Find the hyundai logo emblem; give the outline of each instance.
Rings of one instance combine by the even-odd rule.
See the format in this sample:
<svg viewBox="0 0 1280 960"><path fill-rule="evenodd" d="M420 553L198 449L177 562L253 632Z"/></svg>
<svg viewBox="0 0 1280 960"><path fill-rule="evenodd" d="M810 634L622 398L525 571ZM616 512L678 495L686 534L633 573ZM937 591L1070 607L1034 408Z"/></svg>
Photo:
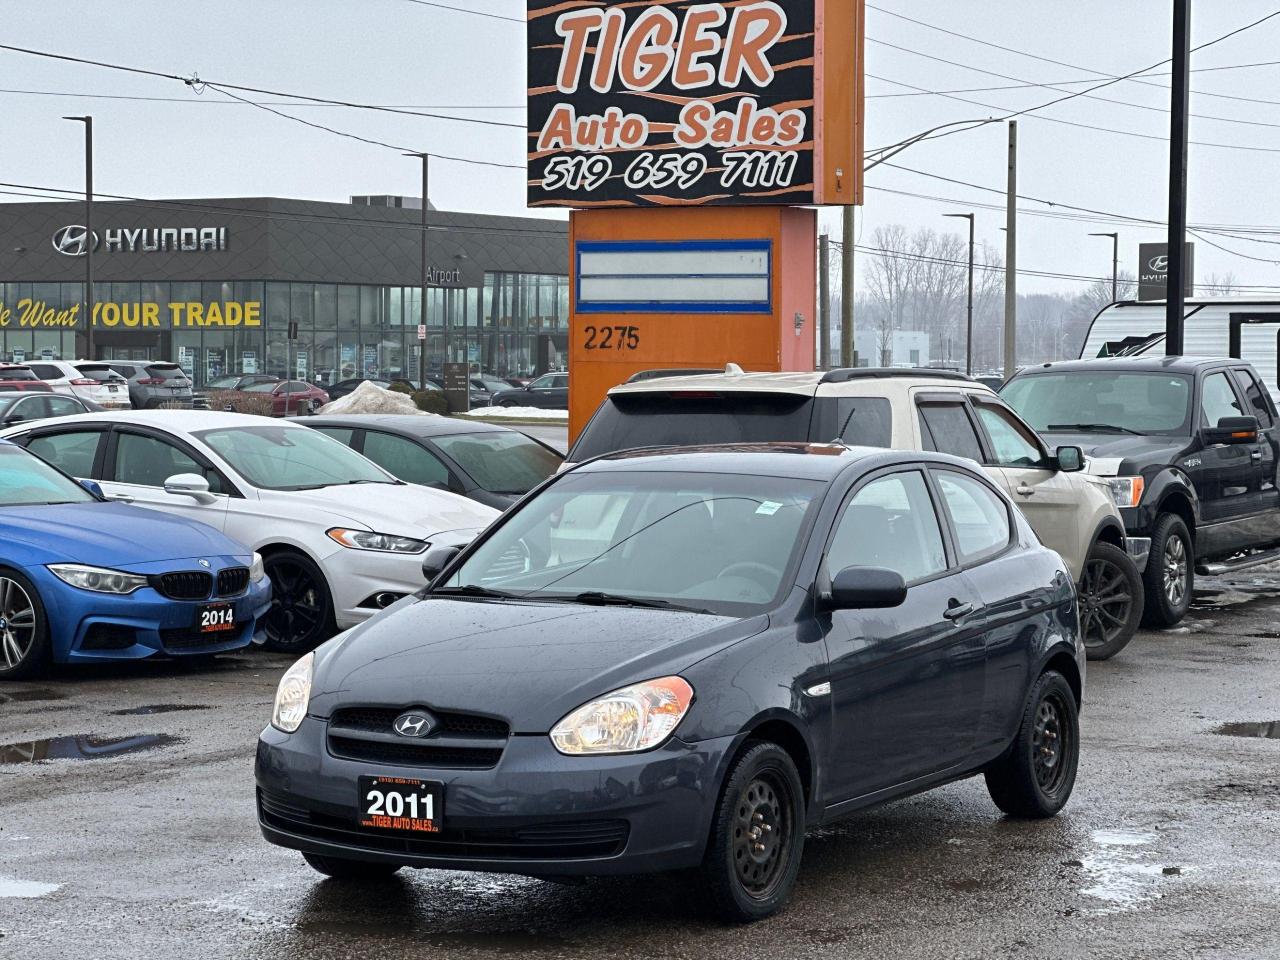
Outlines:
<svg viewBox="0 0 1280 960"><path fill-rule="evenodd" d="M428 736L435 727L435 720L428 714L417 712L407 712L397 717L393 723L393 731L401 736L411 738L422 738Z"/></svg>
<svg viewBox="0 0 1280 960"><path fill-rule="evenodd" d="M1168 269L1168 261L1169 259L1167 255L1158 255L1150 259L1148 263L1148 268L1152 271L1158 273L1166 273Z"/></svg>
<svg viewBox="0 0 1280 960"><path fill-rule="evenodd" d="M83 225L68 225L59 229L53 234L52 245L58 253L72 257L84 256L88 251L91 242L92 249L96 250L98 246L98 234L94 232L89 242L89 233Z"/></svg>

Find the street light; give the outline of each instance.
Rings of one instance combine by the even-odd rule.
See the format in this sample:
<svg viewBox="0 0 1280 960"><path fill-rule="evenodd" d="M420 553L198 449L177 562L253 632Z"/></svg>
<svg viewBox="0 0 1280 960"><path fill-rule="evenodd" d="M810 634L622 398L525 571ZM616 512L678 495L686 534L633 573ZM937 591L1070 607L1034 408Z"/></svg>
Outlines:
<svg viewBox="0 0 1280 960"><path fill-rule="evenodd" d="M944 214L945 217L952 218L967 219L969 227L968 291L967 298L966 357L966 374L971 376L973 372L972 366L973 354L973 300L974 278L974 245L975 215L970 212L960 214Z"/></svg>
<svg viewBox="0 0 1280 960"><path fill-rule="evenodd" d="M92 217L93 187L93 116L64 116L63 119L84 123L85 130L85 247L85 264L84 299L86 310L86 359L95 360L93 317L94 308L93 271L94 235Z"/></svg>
<svg viewBox="0 0 1280 960"><path fill-rule="evenodd" d="M421 235L421 264L420 323L425 331L427 321L429 278L428 249L428 213L429 155L425 153L405 153L404 156L419 158L422 164ZM426 389L426 339L419 336L419 389Z"/></svg>
<svg viewBox="0 0 1280 960"><path fill-rule="evenodd" d="M1090 233L1089 236L1098 237L1111 238L1113 242L1113 262L1112 285L1112 292L1111 299L1114 304L1118 299L1118 233L1113 232L1109 233L1101 232L1103 233Z"/></svg>

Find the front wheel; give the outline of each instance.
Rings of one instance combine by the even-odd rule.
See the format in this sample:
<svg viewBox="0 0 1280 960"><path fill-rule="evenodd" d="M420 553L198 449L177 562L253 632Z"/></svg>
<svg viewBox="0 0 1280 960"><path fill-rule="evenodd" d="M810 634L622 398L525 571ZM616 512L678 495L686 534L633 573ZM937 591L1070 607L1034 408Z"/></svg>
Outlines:
<svg viewBox="0 0 1280 960"><path fill-rule="evenodd" d="M1132 560L1125 551L1109 543L1100 541L1094 544L1087 558L1079 589L1080 626L1089 660L1106 660L1120 652L1130 641L1140 626L1144 605L1144 590L1142 580Z"/></svg>
<svg viewBox="0 0 1280 960"><path fill-rule="evenodd" d="M335 633L331 596L324 576L319 567L307 557L291 551L279 551L268 555L264 561L265 572L272 585L271 605L263 621L266 637L264 645L267 649L279 652L302 653L312 649Z"/></svg>
<svg viewBox="0 0 1280 960"><path fill-rule="evenodd" d="M749 748L732 766L717 805L701 873L715 910L728 921L749 922L768 917L780 909L790 895L800 864L804 838L805 815L802 784L793 761L784 749L774 743L760 743Z"/></svg>
<svg viewBox="0 0 1280 960"><path fill-rule="evenodd" d="M339 880L360 881L376 881L388 879L401 869L401 865L351 860L304 852L303 857L312 868L326 876Z"/></svg>
<svg viewBox="0 0 1280 960"><path fill-rule="evenodd" d="M37 590L28 578L15 570L0 567L0 680L13 680L37 676L47 669L51 659L49 628L47 618Z"/></svg>
<svg viewBox="0 0 1280 960"><path fill-rule="evenodd" d="M1184 618L1192 600L1194 584L1194 559L1192 538L1185 522L1178 515L1166 513L1160 516L1152 532L1152 540L1148 563L1144 575L1146 597L1144 622L1152 626L1165 628L1174 626Z"/></svg>
<svg viewBox="0 0 1280 960"><path fill-rule="evenodd" d="M1038 819L1052 817L1065 805L1073 789L1079 757L1078 709L1073 691L1061 673L1050 670L1042 674L1033 686L1016 736L1010 748L985 771L985 780L992 799L1003 812L1013 817Z"/></svg>

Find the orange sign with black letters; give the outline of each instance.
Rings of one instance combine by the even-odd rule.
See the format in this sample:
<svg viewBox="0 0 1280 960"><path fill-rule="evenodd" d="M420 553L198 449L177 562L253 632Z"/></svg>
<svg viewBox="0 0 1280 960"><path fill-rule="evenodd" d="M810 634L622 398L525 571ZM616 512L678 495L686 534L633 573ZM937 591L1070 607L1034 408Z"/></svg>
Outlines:
<svg viewBox="0 0 1280 960"><path fill-rule="evenodd" d="M863 82L862 59L864 0L727 0L705 3L647 0L530 0L528 13L529 75L528 205L577 207L726 204L808 205L861 203Z"/></svg>

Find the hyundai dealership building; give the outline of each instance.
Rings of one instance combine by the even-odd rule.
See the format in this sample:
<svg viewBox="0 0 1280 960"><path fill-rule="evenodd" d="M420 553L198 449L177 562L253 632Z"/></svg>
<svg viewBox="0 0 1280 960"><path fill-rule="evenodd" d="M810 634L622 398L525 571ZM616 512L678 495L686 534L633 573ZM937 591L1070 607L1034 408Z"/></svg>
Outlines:
<svg viewBox="0 0 1280 960"><path fill-rule="evenodd" d="M85 252L93 244L95 359L176 360L201 384L226 373L285 373L326 385L348 377L417 375L420 348L434 372L446 361L464 361L501 376L528 376L565 366L568 309L568 226L562 221L437 212L428 213L428 302L422 311L420 202L413 198L357 197L349 204L266 198L94 203L92 238L84 231L83 203L44 202L0 204L0 360L74 359L86 357Z"/></svg>

